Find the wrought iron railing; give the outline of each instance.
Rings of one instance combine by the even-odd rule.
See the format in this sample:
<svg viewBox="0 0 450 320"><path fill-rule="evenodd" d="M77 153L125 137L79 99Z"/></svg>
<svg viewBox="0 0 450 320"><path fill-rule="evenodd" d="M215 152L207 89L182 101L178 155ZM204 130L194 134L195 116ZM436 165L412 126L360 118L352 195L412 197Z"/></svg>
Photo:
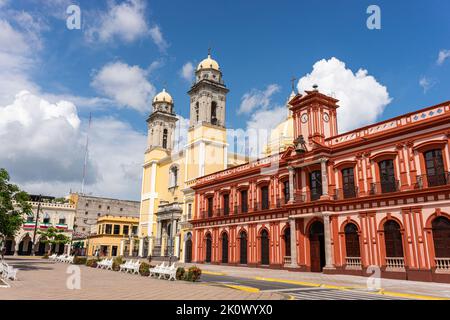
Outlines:
<svg viewBox="0 0 450 320"><path fill-rule="evenodd" d="M397 180L392 180L388 181L385 181L381 182L371 183L370 188L370 195L377 195L382 194L395 192L399 191L399 181Z"/></svg>
<svg viewBox="0 0 450 320"><path fill-rule="evenodd" d="M333 195L334 200L338 200L349 199L358 197L358 193L359 191L358 187L354 186L350 187L346 187L341 189L335 189L334 197Z"/></svg>

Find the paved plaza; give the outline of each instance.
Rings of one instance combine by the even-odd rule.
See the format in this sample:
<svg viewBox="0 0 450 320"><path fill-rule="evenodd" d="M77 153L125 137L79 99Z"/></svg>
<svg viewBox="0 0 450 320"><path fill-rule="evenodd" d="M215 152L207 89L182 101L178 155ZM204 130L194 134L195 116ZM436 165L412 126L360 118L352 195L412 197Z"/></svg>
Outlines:
<svg viewBox="0 0 450 320"><path fill-rule="evenodd" d="M10 288L0 288L0 300L28 299L37 300L75 299L90 300L110 299L127 300L156 300L160 299L169 300L273 300L286 299L282 294L270 292L249 292L201 283L193 283L182 281L172 281L162 280L111 271L97 269L84 266L80 266L81 274L81 290L72 290L67 288L67 279L72 275L65 273L71 265L60 263L53 263L48 260L26 257L15 257L6 259L7 263L19 269L17 281L9 281Z"/></svg>

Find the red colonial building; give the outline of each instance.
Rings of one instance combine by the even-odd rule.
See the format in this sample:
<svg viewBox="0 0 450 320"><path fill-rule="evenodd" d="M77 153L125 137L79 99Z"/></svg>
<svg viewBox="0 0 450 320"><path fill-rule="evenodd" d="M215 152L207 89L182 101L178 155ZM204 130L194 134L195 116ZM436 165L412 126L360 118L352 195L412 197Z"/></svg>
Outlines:
<svg viewBox="0 0 450 320"><path fill-rule="evenodd" d="M337 100L321 93L316 89L292 98L289 103L293 118L294 139L292 146L278 154L199 178L194 185L196 208L193 219L193 262L275 268L287 268L291 270L362 275L369 276L368 266L379 266L382 277L427 281L450 282L450 178L449 174L450 120L450 101L342 134L337 133Z"/></svg>

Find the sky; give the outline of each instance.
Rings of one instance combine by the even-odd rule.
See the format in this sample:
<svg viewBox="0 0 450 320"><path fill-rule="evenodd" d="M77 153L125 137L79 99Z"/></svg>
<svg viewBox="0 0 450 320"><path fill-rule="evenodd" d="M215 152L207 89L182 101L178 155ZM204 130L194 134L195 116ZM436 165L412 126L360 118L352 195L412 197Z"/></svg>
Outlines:
<svg viewBox="0 0 450 320"><path fill-rule="evenodd" d="M85 192L95 195L137 200L140 196L143 155L146 145L146 119L150 113L152 97L165 87L175 100L175 112L179 115L180 132L185 131L189 114L189 99L187 92L192 84L194 69L211 48L212 56L220 65L226 85L230 90L227 99L226 127L246 131L251 129L272 128L286 117L286 100L292 90L291 79L295 77L294 89L302 92L317 84L320 91L339 98L338 127L341 132L450 100L450 2L438 0L418 1L345 0L341 1L203 1L177 1L111 0L107 1L37 0L0 0L0 166L9 170L12 181L30 193L41 193L60 196L72 191L80 191L85 153L86 137L89 129L89 147ZM72 15L65 12L71 4L80 7L81 29L68 29L66 20ZM380 29L368 29L367 22L373 12L367 12L369 5L377 5L380 10ZM93 119L88 130L89 114Z"/></svg>

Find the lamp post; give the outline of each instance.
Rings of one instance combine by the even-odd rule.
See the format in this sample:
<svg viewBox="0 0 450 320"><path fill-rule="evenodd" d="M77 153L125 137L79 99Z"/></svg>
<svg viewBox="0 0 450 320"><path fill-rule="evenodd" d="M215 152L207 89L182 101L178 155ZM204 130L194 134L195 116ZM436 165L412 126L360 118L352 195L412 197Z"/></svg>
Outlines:
<svg viewBox="0 0 450 320"><path fill-rule="evenodd" d="M42 195L39 195L38 202L36 217L34 229L33 235L32 246L32 250L31 255L33 256L35 255L35 251L34 249L37 230L38 225L39 217L41 202Z"/></svg>

